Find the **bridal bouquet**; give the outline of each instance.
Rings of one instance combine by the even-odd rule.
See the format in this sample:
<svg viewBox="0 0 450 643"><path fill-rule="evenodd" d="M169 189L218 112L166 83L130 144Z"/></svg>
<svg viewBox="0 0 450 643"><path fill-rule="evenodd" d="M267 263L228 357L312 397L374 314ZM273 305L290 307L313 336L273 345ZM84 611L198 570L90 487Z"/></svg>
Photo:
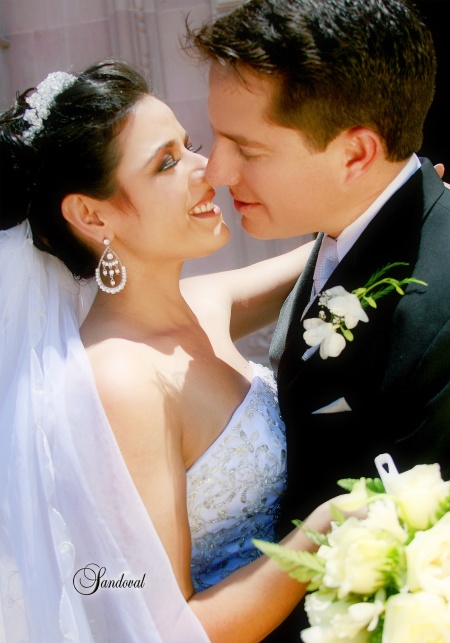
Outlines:
<svg viewBox="0 0 450 643"><path fill-rule="evenodd" d="M315 554L293 550L281 545L254 540L255 545L272 558L292 577L309 584L304 606L311 626L300 633L304 643L401 643L450 643L450 482L443 481L438 464L417 466L399 475L390 455L384 454L374 459L381 479L341 480L338 484L351 493L338 501L338 506L333 508L332 529L326 536L307 529L308 535L320 546ZM345 517L342 511L354 511L365 506L368 510L365 518Z"/></svg>

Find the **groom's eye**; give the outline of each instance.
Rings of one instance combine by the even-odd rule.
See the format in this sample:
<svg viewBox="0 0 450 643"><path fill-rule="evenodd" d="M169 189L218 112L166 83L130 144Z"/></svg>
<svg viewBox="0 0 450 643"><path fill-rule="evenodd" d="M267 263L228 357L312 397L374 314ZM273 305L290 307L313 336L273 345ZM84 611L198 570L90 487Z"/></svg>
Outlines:
<svg viewBox="0 0 450 643"><path fill-rule="evenodd" d="M238 146L238 152L240 156L247 160L250 160L256 158L256 155L252 154L250 154L243 149L242 147Z"/></svg>

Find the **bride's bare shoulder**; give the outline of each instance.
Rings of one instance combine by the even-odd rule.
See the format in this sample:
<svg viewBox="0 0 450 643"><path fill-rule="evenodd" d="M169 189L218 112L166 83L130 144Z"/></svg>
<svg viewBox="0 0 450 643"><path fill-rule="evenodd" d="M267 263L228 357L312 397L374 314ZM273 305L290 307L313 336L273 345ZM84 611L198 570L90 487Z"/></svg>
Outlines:
<svg viewBox="0 0 450 643"><path fill-rule="evenodd" d="M170 375L158 364L158 352L144 344L118 338L111 338L88 346L86 350L92 369L98 393L114 432L129 433L131 427L143 426L152 427L152 431L159 426L164 429L166 425L166 407L173 404L173 396Z"/></svg>

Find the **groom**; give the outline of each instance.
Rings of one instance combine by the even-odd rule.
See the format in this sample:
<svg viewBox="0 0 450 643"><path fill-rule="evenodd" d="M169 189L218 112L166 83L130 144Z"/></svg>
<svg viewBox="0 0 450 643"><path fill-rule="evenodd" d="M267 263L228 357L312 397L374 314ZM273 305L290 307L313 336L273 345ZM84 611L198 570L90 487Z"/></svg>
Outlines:
<svg viewBox="0 0 450 643"><path fill-rule="evenodd" d="M283 306L270 350L272 364L277 373L280 406L287 428L288 490L282 507L280 536L292 526L290 520L303 517L321 501L338 493L337 479L376 475L373 459L380 453L390 452L400 472L418 464L439 462L444 479L450 479L450 196L430 162L414 155L421 145L423 124L434 95L436 64L432 36L415 11L401 0L249 0L231 13L189 34L190 43L210 64L209 117L216 137L205 176L209 184L228 185L245 231L262 240L319 232L309 263ZM380 278L414 280L386 293L365 309L358 324L344 323L345 340L318 294L340 285L349 293L365 286L376 272L394 263ZM289 633L270 638L285 643L298 639L298 625ZM328 340L311 347L318 326ZM314 330L305 337L304 320Z"/></svg>

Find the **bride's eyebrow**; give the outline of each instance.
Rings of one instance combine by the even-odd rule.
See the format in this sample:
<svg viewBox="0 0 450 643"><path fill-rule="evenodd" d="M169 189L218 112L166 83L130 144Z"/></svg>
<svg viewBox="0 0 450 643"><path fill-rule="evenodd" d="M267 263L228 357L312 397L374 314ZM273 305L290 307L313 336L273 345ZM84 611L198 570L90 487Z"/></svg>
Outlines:
<svg viewBox="0 0 450 643"><path fill-rule="evenodd" d="M173 148L178 142L174 139L161 143L146 161L143 165L143 169L152 164L161 152L165 150Z"/></svg>

